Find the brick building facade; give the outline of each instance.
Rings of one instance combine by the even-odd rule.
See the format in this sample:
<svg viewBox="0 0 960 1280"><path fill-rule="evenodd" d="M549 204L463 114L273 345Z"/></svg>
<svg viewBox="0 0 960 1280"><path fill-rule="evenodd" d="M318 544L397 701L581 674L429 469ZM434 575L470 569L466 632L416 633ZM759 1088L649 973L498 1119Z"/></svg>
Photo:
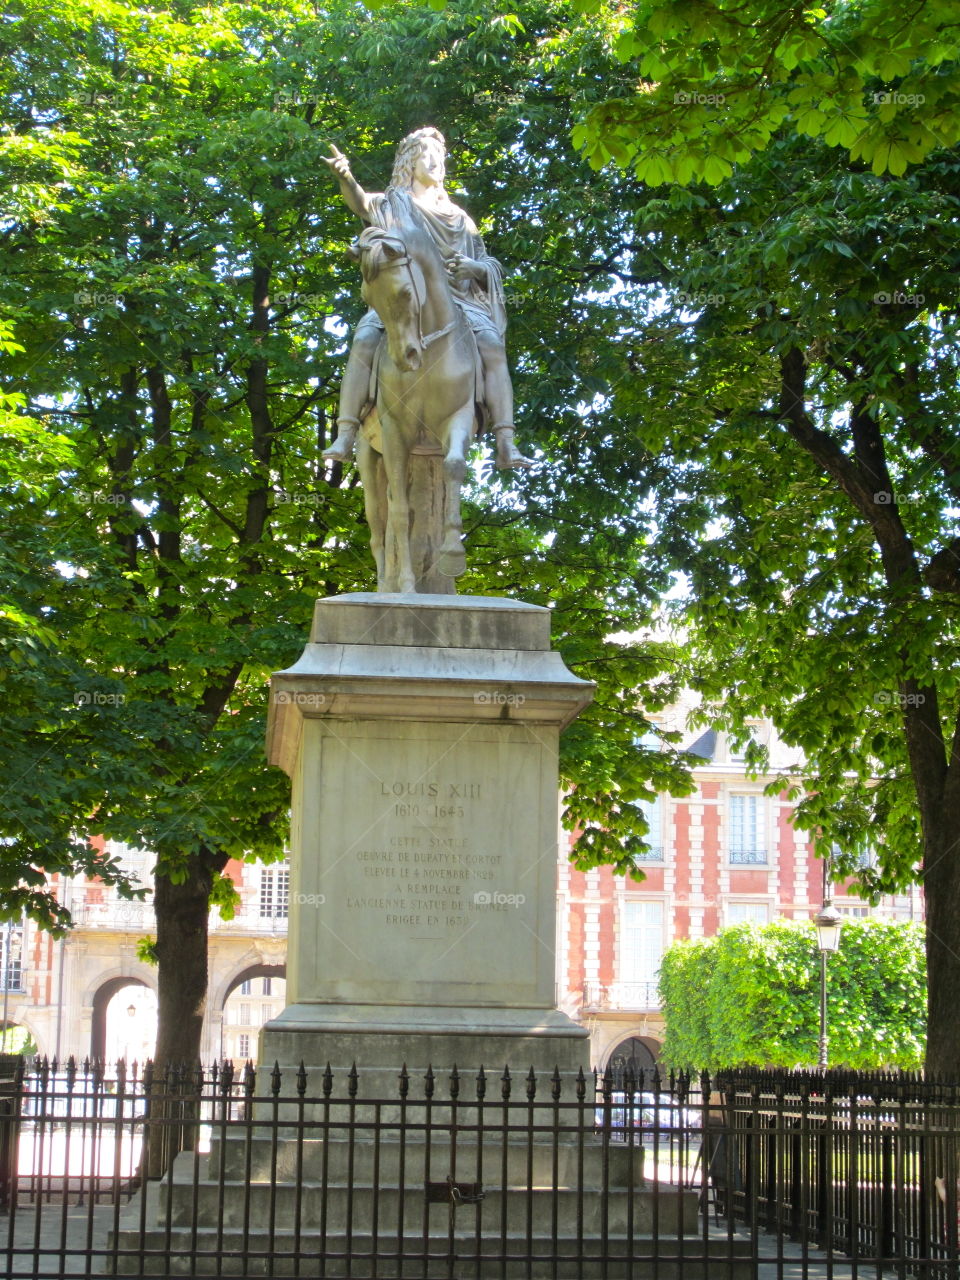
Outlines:
<svg viewBox="0 0 960 1280"><path fill-rule="evenodd" d="M743 760L720 733L689 734L684 746L703 760L694 771L696 790L684 799L663 795L644 807L650 824L650 852L638 865L646 877L641 883L614 875L608 866L584 873L569 864L569 851L576 834L563 834L559 866L559 1004L591 1030L594 1062L601 1067L632 1059L637 1066L651 1066L658 1056L664 1025L657 993L658 966L664 950L677 939L710 936L726 926L747 921L762 923L778 918L807 919L816 915L824 900L823 867L806 835L790 824L793 806L785 794L773 797L763 795L768 778L748 779ZM875 909L860 900L850 882L832 885L833 902L841 914L907 920L922 916L921 891L884 899ZM791 765L795 754L778 741L769 724L757 724L755 734L768 746L774 770ZM666 725L672 729L685 709L680 708Z"/></svg>
<svg viewBox="0 0 960 1280"><path fill-rule="evenodd" d="M54 939L29 922L0 928L0 1022L25 1031L44 1056L142 1060L152 1054L156 1032L156 968L138 958L138 941L156 934L151 901L127 901L99 881L53 876L50 883L73 917L74 927L64 939ZM287 865L230 862L226 869L238 889L241 902L233 919L226 922L215 909L210 914L208 999L200 1053L204 1062L226 1057L242 1060L255 1055L259 1028L284 1007L288 882ZM111 850L146 889L151 889L153 856L145 851L112 844Z"/></svg>

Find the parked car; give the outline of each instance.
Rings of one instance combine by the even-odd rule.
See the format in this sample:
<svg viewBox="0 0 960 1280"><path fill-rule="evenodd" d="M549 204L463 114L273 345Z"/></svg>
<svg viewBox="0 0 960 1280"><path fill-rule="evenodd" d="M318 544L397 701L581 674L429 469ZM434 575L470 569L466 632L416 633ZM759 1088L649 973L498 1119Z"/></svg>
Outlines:
<svg viewBox="0 0 960 1280"><path fill-rule="evenodd" d="M683 1131L700 1130L702 1118L700 1109L681 1106L674 1101L673 1095L666 1093L634 1092L629 1100L625 1091L611 1093L609 1108L603 1103L598 1104L595 1111L595 1126L600 1131L608 1127L613 1131L623 1131L632 1126L648 1132Z"/></svg>

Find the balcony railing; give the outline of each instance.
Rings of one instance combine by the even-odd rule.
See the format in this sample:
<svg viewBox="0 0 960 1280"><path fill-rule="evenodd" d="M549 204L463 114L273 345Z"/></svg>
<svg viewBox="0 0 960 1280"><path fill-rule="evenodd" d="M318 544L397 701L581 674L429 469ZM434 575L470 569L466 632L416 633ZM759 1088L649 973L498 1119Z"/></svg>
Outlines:
<svg viewBox="0 0 960 1280"><path fill-rule="evenodd" d="M633 859L634 863L648 863L655 862L660 863L664 861L664 851L662 846L651 846L642 853L638 852L633 854Z"/></svg>
<svg viewBox="0 0 960 1280"><path fill-rule="evenodd" d="M594 983L585 983L583 990L583 1008L603 1010L645 1011L660 1009L660 1003L657 980L649 981L621 981L608 984Z"/></svg>
<svg viewBox="0 0 960 1280"><path fill-rule="evenodd" d="M754 849L733 848L729 849L729 860L731 864L768 865L768 855L766 849Z"/></svg>
<svg viewBox="0 0 960 1280"><path fill-rule="evenodd" d="M108 899L104 901L84 901L74 902L70 908L74 922L78 926L108 930L127 931L152 928L154 923L153 907L151 902Z"/></svg>

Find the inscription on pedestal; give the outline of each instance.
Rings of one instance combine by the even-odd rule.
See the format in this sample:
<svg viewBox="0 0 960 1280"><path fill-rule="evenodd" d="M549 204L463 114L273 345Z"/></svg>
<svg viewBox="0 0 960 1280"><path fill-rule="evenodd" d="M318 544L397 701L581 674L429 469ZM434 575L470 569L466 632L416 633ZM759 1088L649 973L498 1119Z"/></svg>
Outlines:
<svg viewBox="0 0 960 1280"><path fill-rule="evenodd" d="M386 847L361 849L354 855L359 869L359 891L346 899L348 913L372 913L379 924L436 936L438 932L462 930L477 911L501 910L506 913L521 895L499 892L494 885L502 871L503 855L476 851L468 833L470 825L482 820L482 783L444 780L417 782L380 781L374 803L387 802L392 833L385 840Z"/></svg>
<svg viewBox="0 0 960 1280"><path fill-rule="evenodd" d="M518 726L495 731L488 727L432 726L430 735L407 728L388 733L354 727L348 738L341 727L324 739L315 791L317 848L304 851L292 899L303 937L302 972L314 971L320 992L336 999L424 998L422 988L430 986L436 999L446 986L451 1000L486 1000L485 990L515 989L518 1003L530 1002L541 988L552 991L554 828L541 829L542 745L534 732Z"/></svg>

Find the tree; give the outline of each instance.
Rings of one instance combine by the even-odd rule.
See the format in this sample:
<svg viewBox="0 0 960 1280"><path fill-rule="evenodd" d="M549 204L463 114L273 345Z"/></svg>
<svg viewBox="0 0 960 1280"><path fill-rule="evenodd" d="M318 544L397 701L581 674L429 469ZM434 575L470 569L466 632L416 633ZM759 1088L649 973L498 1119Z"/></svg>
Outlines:
<svg viewBox="0 0 960 1280"><path fill-rule="evenodd" d="M526 34L509 22L478 19L467 6L434 15L404 9L377 19L346 3L317 14L298 0L217 13L183 4L132 12L100 0L49 5L19 0L4 31L4 163L15 197L5 220L0 303L26 348L7 360L23 418L45 439L64 438L70 450L50 468L32 456L42 479L18 507L10 539L27 539L20 612L47 635L61 679L47 690L42 714L72 753L85 789L74 804L86 827L155 851L160 1062L196 1057L206 984L206 929L210 901L230 904L222 870L228 858L282 855L288 782L262 765L265 676L299 655L314 597L368 586L371 573L355 475L320 468L344 357L343 329L361 310L353 271L341 255L355 230L319 159L335 140L371 188L384 183L399 133L430 119L455 137L468 206L487 212L504 260L529 264L510 296L520 421L544 460L519 503L509 481L475 485L466 502L471 572L462 589L551 603L558 646L574 667L599 682L599 698L564 745L564 778L573 789L568 820L586 827L582 863L611 860L627 871L646 824L630 799L688 781L677 754L636 748L648 725L635 700L638 683L650 685L648 707L670 702L681 672L675 649L650 643L612 644L610 633L636 631L668 581L663 564L641 564L649 516L634 501L662 464L643 450L624 460L597 448L603 413L590 408L620 315L591 293L620 228L608 226L607 178L591 174L562 140L570 121L545 136L543 122L558 108L546 83L532 84L531 121L501 100L555 19L531 4ZM27 837L14 866L45 865L47 845ZM569 233L572 217L599 241L595 263ZM36 806L53 808L58 794L36 773ZM82 775L84 752L97 741L96 774ZM557 176L574 172L577 188L558 192Z"/></svg>
<svg viewBox="0 0 960 1280"><path fill-rule="evenodd" d="M37 422L19 412L23 397L0 391L0 486L5 514L5 532L0 552L0 714L4 741L16 747L0 757L0 794L3 814L0 839L0 920L19 919L25 914L58 935L69 922L69 915L51 887L51 877L84 873L116 886L123 896L132 891L116 860L95 849L87 838L90 818L101 795L94 769L109 747L110 713L85 724L86 732L67 734L51 706L81 699L79 671L57 653L57 637L46 618L31 611L35 594L45 588L54 570L44 563L43 535L24 517L42 489L35 469L52 470L70 463L73 454L68 438L45 431ZM0 324L0 348L12 355L23 350ZM109 698L109 684L95 690L100 697Z"/></svg>
<svg viewBox="0 0 960 1280"><path fill-rule="evenodd" d="M683 120L727 105L670 101L670 167L648 174L618 266L625 277L646 286L645 307L622 339L613 418L633 420L636 439L676 464L675 484L657 496L658 533L690 590L673 608L688 630L706 714L748 743L752 721L768 715L797 753L796 768L771 785L801 795L796 818L823 850L838 845L840 874L856 873L870 897L921 878L927 903L928 1011L927 1066L949 1072L960 1058L960 1028L952 1014L960 995L960 931L955 906L960 896L960 708L956 678L959 544L954 522L960 459L957 419L957 168L954 155L914 136L913 167L888 159L866 165L863 144L841 131L822 137L793 108L812 83L800 62L793 68L767 70L780 121L761 138L750 136L721 169L710 169ZM728 71L713 40L701 31L685 61L675 32L668 39L686 94L722 93ZM610 100L610 84L636 75L637 65L613 66L592 34L567 52L577 63L583 108ZM607 151L626 166L636 157L662 155L666 117L643 107L624 117L632 152ZM921 72L934 80L924 118L955 90L949 42L933 49ZM900 76L876 49L858 70L867 93L906 92L870 76ZM831 31L856 18L865 32L892 7L839 5L828 12ZM876 119L886 132L907 128L908 114L878 102ZM735 21L775 21L772 7L737 6ZM616 128L617 108L591 115L597 138ZM924 4L911 19L941 23L941 7ZM857 871L865 843L877 849L874 866ZM654 96L662 105L673 81L668 67ZM762 773L765 753L757 742L747 757ZM661 6L672 22L680 7ZM854 84L841 67L836 82ZM577 136L592 147L587 126Z"/></svg>
<svg viewBox="0 0 960 1280"><path fill-rule="evenodd" d="M603 0L574 0L589 25L588 41L601 23L614 56L625 69L620 93L614 83L577 126L574 138L598 167L612 159L651 186L697 179L715 185L787 133L819 139L880 174L899 175L937 150L960 140L960 48L953 4L926 0L907 8L890 0L838 0L813 8L785 6L773 0L705 0L642 0L629 8Z"/></svg>
<svg viewBox="0 0 960 1280"><path fill-rule="evenodd" d="M713 1070L747 1065L785 1067L814 1066L818 1061L820 972L816 933L811 922L780 921L767 925L737 925L713 937L678 941L665 953L661 968L660 991L665 1017L664 1062L671 1067ZM829 1064L857 1069L890 1068L915 1069L922 1065L924 1052L924 951L922 927L875 920L844 922L840 950L829 957L828 992Z"/></svg>

